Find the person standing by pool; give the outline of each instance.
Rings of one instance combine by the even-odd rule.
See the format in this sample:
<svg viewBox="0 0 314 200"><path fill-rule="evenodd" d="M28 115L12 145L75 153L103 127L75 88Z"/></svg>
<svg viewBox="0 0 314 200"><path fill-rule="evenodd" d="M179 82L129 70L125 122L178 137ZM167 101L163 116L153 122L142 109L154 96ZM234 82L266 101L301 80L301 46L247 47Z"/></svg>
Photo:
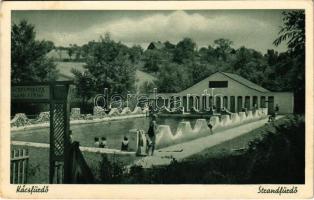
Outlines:
<svg viewBox="0 0 314 200"><path fill-rule="evenodd" d="M106 137L102 137L99 145L100 148L107 148L107 144Z"/></svg>
<svg viewBox="0 0 314 200"><path fill-rule="evenodd" d="M154 113L154 109L152 103L150 103L148 107L148 109L149 117L153 117Z"/></svg>
<svg viewBox="0 0 314 200"><path fill-rule="evenodd" d="M129 142L127 137L125 135L121 145L121 151L128 151L128 146Z"/></svg>
<svg viewBox="0 0 314 200"><path fill-rule="evenodd" d="M147 155L149 155L149 151L151 151L151 155L153 155L155 147L156 134L157 126L156 117L157 117L156 115L152 115L147 134L148 135L147 140L148 140L147 143L148 144L147 147Z"/></svg>
<svg viewBox="0 0 314 200"><path fill-rule="evenodd" d="M279 112L279 108L278 104L276 104L275 109L275 116L277 116Z"/></svg>
<svg viewBox="0 0 314 200"><path fill-rule="evenodd" d="M208 123L209 124L207 124L210 130L210 133L213 134L212 127L213 129L213 126L210 121L210 119Z"/></svg>
<svg viewBox="0 0 314 200"><path fill-rule="evenodd" d="M69 142L71 145L74 141L73 140L72 130L69 130Z"/></svg>
<svg viewBox="0 0 314 200"><path fill-rule="evenodd" d="M96 147L99 147L100 144L99 139L100 138L96 137L94 139L94 143Z"/></svg>

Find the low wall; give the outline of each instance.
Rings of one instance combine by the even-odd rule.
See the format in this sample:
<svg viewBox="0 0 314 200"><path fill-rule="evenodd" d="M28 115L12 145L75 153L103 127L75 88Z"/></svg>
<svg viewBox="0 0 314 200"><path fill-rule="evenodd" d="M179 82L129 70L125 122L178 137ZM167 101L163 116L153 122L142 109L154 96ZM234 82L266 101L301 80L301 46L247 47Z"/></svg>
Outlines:
<svg viewBox="0 0 314 200"><path fill-rule="evenodd" d="M259 109L254 112L250 111L246 112L232 113L231 115L213 116L208 121L205 119L197 119L194 127L192 129L190 122L183 121L178 124L177 129L175 133L172 132L169 125L159 125L157 129L156 138L156 149L158 149L180 143L198 138L204 136L212 134L219 130L226 129L236 126L255 121L267 117L267 109ZM212 126L212 131L209 129L208 124L209 122Z"/></svg>
<svg viewBox="0 0 314 200"><path fill-rule="evenodd" d="M146 111L144 111L139 107L135 107L132 112L128 107L124 108L121 112L116 108L113 108L107 115L102 107L94 107L93 115L89 114L85 115L80 114L80 108L72 108L70 116L70 125L79 124L84 124L97 123L105 121L112 121L132 118L145 117L146 115ZM30 130L32 129L45 128L49 127L49 112L41 112L37 118L33 120L27 118L27 116L23 113L17 113L11 121L11 131Z"/></svg>

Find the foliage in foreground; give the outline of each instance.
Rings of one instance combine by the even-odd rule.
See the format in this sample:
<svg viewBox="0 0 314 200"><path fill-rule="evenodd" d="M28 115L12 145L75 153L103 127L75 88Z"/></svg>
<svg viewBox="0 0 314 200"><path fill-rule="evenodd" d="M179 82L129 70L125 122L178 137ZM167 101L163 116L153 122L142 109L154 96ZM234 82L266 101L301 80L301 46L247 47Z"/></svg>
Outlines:
<svg viewBox="0 0 314 200"><path fill-rule="evenodd" d="M205 184L261 184L265 183L274 184L300 184L304 183L305 155L305 124L303 116L295 116L284 119L284 123L276 123L270 126L273 126L262 138L253 140L243 154L231 155L227 155L220 157L209 158L205 156L194 160L180 162L173 160L171 164L165 167L160 168L144 169L139 166L132 166L128 173L123 173L123 168L118 164L113 164L105 160L101 164L101 174L99 182L104 183L140 183L144 184L148 183L155 184L188 184L192 183Z"/></svg>

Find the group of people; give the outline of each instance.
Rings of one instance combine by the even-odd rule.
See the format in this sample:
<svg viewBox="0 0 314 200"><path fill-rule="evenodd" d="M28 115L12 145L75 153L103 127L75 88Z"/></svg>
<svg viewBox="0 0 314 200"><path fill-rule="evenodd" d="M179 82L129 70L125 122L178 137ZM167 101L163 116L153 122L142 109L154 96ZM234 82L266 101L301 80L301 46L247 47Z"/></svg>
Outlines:
<svg viewBox="0 0 314 200"><path fill-rule="evenodd" d="M101 148L107 148L108 146L107 147L107 142L106 137L100 137L102 138L96 137L94 139L94 143L96 147Z"/></svg>
<svg viewBox="0 0 314 200"><path fill-rule="evenodd" d="M100 137L102 138L96 137L94 139L95 142L94 143L96 147L101 148L108 148L107 141L106 137ZM125 135L121 143L121 151L128 151L129 141L127 137Z"/></svg>

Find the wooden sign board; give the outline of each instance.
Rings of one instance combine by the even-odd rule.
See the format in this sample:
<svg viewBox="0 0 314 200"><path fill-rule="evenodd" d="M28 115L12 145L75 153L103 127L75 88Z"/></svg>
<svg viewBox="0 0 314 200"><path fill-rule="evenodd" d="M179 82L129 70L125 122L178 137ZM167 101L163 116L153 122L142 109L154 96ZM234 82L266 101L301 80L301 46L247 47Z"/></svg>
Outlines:
<svg viewBox="0 0 314 200"><path fill-rule="evenodd" d="M12 86L11 89L11 98L14 100L49 100L50 98L50 89L49 85L43 85L41 86Z"/></svg>

